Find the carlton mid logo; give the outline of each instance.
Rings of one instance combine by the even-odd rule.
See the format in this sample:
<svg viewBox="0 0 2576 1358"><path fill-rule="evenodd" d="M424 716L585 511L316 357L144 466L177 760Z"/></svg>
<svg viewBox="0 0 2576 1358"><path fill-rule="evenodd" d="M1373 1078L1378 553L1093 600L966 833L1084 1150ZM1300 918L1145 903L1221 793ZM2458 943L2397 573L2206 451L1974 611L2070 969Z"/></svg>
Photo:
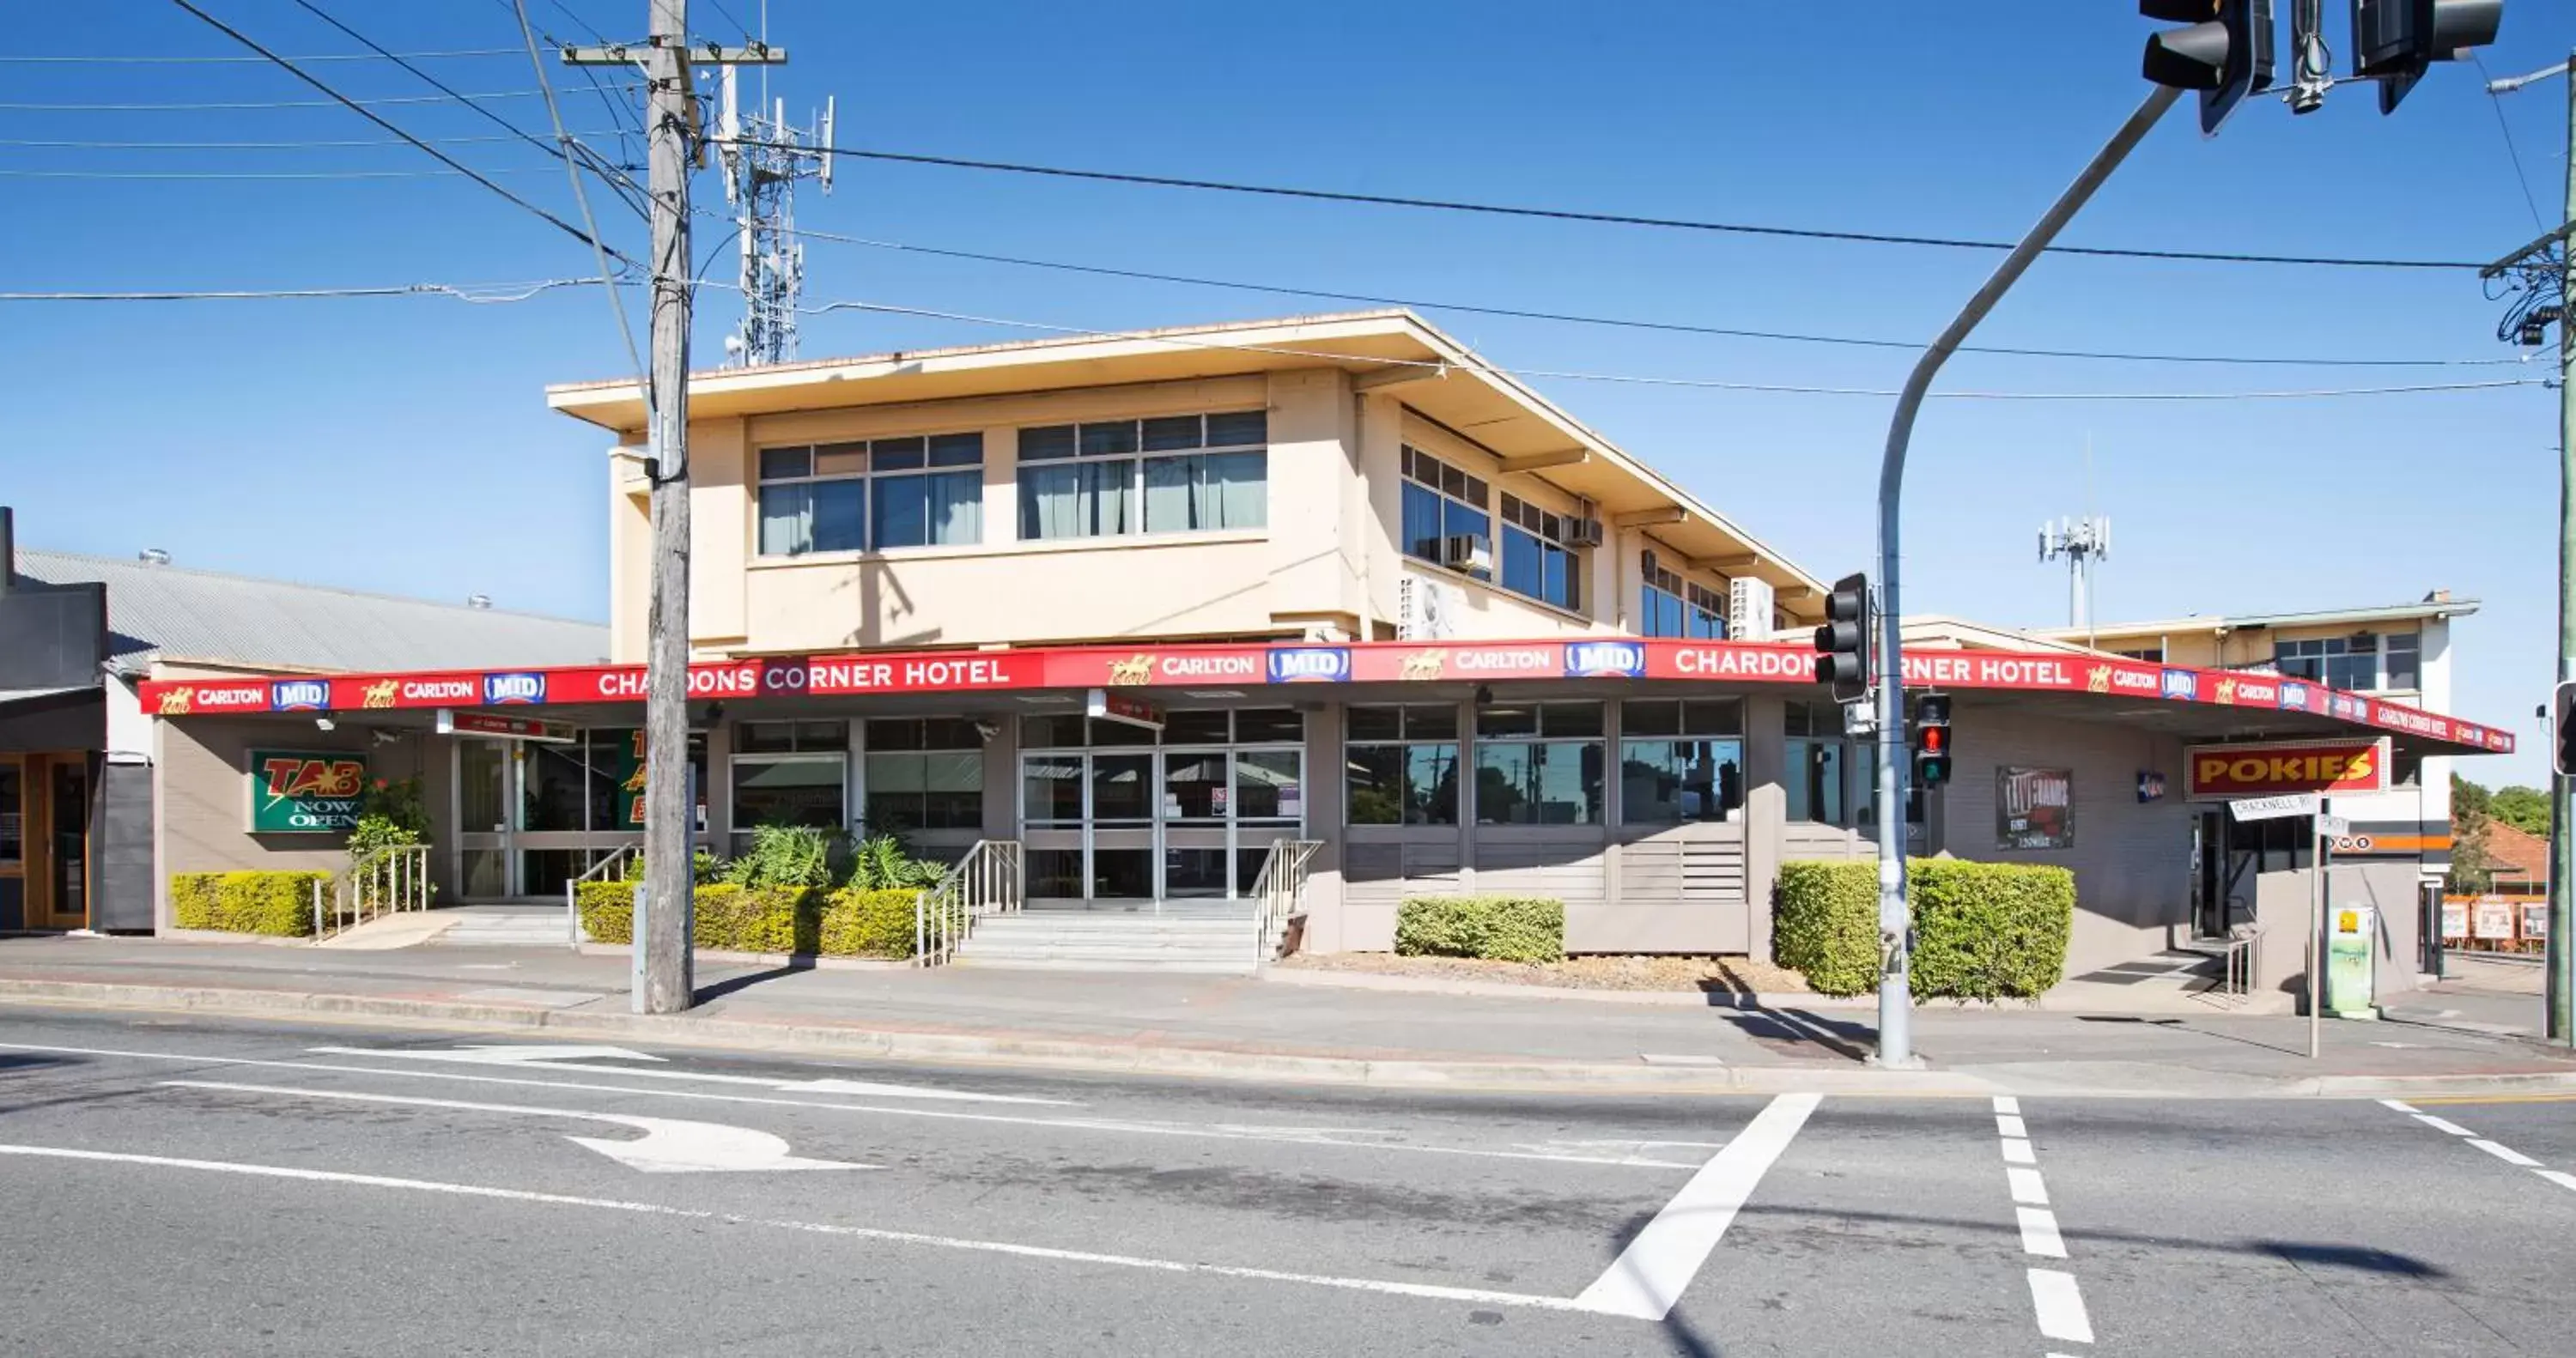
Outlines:
<svg viewBox="0 0 2576 1358"><path fill-rule="evenodd" d="M1398 680L1413 681L1436 680L1442 677L1446 663L1446 653L1439 650L1428 650L1414 653L1405 657L1399 665Z"/></svg>
<svg viewBox="0 0 2576 1358"><path fill-rule="evenodd" d="M1106 682L1111 685L1141 685L1149 683L1152 677L1154 656L1146 653L1140 653L1126 659L1112 662L1110 666Z"/></svg>
<svg viewBox="0 0 2576 1358"><path fill-rule="evenodd" d="M2284 682L2278 686L2276 701L2278 707L2283 709L2306 710L2309 702L2309 690L2306 684L2294 682Z"/></svg>
<svg viewBox="0 0 2576 1358"><path fill-rule="evenodd" d="M532 671L486 674L482 683L483 701L488 705L531 704L544 702L546 693L546 677Z"/></svg>
<svg viewBox="0 0 2576 1358"><path fill-rule="evenodd" d="M399 681L389 679L366 685L362 691L362 707L369 709L387 709L395 705Z"/></svg>
<svg viewBox="0 0 2576 1358"><path fill-rule="evenodd" d="M2368 717L2368 701L2355 696L2337 693L2329 696L2329 708L2332 715L2339 719L2358 722L2366 721Z"/></svg>
<svg viewBox="0 0 2576 1358"><path fill-rule="evenodd" d="M1603 641L1570 643L1565 648L1565 672L1568 677L1643 677L1646 665L1645 646L1634 642Z"/></svg>
<svg viewBox="0 0 2576 1358"><path fill-rule="evenodd" d="M1349 649L1338 647L1299 647L1295 648L1274 648L1267 652L1267 679L1273 683L1309 682L1347 682L1353 669Z"/></svg>
<svg viewBox="0 0 2576 1358"><path fill-rule="evenodd" d="M271 709L277 711L306 711L326 709L329 705L330 695L328 683L320 680L275 681L271 686Z"/></svg>
<svg viewBox="0 0 2576 1358"><path fill-rule="evenodd" d="M2197 690L2196 675L2192 670L2166 669L2162 673L2162 696L2168 699L2181 700L2193 700L2196 696Z"/></svg>

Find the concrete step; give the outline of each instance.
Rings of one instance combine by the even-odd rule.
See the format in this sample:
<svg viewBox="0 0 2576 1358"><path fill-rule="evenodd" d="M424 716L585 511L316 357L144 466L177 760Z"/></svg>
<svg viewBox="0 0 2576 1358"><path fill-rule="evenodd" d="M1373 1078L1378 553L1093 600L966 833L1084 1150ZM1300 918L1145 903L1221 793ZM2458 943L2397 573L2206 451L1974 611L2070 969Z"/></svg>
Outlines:
<svg viewBox="0 0 2576 1358"><path fill-rule="evenodd" d="M1250 937L1256 929L1253 920L1187 921L1068 922L989 917L977 922L974 931L977 936L995 935L1071 937Z"/></svg>
<svg viewBox="0 0 2576 1358"><path fill-rule="evenodd" d="M1221 975L1251 975L1257 970L1249 959L1239 963L1162 960L1137 961L1051 958L999 959L971 956L961 953L954 965L990 970L1025 970L1098 973L1147 972L1162 974Z"/></svg>

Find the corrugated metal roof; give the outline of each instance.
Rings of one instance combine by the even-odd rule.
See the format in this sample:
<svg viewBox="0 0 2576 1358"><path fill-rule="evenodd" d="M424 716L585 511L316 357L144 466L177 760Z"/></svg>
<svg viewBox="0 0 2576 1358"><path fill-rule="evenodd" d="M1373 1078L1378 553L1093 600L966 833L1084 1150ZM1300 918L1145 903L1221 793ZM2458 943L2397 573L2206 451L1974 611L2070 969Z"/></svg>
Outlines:
<svg viewBox="0 0 2576 1358"><path fill-rule="evenodd" d="M606 659L609 639L605 625L132 561L22 549L18 552L17 575L46 585L103 582L107 587L112 656L131 662L153 655L245 665L341 671L387 671L585 664Z"/></svg>

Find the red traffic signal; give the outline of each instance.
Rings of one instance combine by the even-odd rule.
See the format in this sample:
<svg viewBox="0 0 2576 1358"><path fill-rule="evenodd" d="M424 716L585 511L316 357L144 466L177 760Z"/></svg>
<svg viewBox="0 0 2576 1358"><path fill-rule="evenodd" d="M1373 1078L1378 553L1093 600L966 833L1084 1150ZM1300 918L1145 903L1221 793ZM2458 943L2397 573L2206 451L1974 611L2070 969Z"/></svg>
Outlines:
<svg viewBox="0 0 2576 1358"><path fill-rule="evenodd" d="M1916 717L1913 746L1917 785L1926 788L1941 786L1950 780L1953 751L1950 696L1940 693L1925 693L1915 700Z"/></svg>

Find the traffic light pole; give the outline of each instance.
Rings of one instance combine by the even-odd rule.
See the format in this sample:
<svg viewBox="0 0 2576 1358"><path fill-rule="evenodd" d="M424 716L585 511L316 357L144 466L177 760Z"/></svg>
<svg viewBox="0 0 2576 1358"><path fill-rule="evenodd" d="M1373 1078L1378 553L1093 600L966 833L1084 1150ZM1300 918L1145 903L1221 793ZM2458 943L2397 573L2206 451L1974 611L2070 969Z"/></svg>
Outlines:
<svg viewBox="0 0 2576 1358"><path fill-rule="evenodd" d="M2576 804L2576 780L2562 773L2553 779L2546 928L2546 1040L2576 1047L2576 932ZM2576 242L2562 236L2560 244L2560 416L2561 426L2558 583L2560 639L2556 678L2563 683L2576 678L2576 390L2569 385L2576 377L2576 266L2570 255ZM2576 221L2576 55L2566 66L2569 123L2563 221Z"/></svg>
<svg viewBox="0 0 2576 1358"><path fill-rule="evenodd" d="M1877 692L1878 744L1875 797L1879 869L1879 917L1884 961L1880 983L1878 1065L1899 1068L1920 1066L1911 1038L1910 954L1911 928L1905 889L1906 846L1905 793L1907 776L1901 653L1900 564L1900 506L1906 456L1921 403L1940 368L2181 95L2178 89L2155 85L2146 99L2089 163L1919 359L1902 389L1886 440L1879 491L1878 522L1880 596Z"/></svg>

